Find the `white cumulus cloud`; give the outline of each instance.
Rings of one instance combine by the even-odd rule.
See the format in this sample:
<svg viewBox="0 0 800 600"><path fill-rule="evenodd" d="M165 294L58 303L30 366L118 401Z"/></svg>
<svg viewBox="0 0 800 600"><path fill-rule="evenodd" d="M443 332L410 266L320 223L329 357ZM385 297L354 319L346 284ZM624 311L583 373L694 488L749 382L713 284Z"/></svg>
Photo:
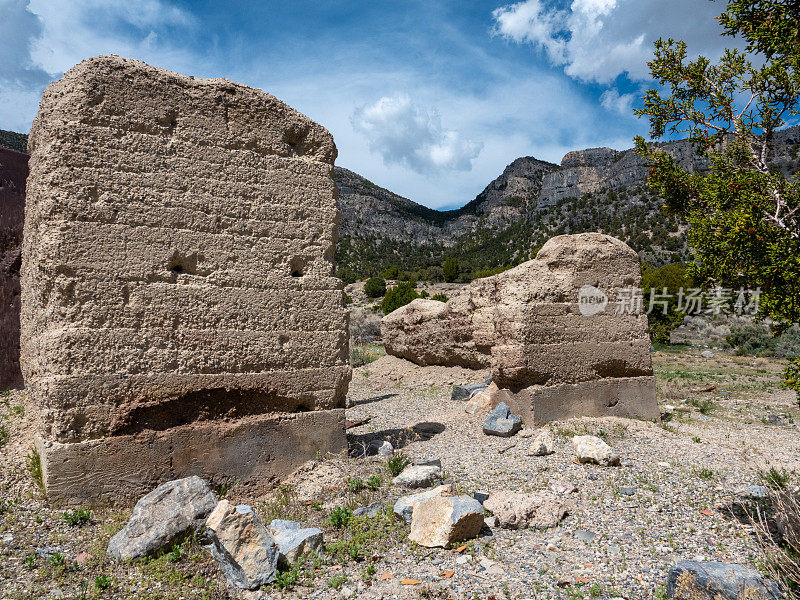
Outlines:
<svg viewBox="0 0 800 600"><path fill-rule="evenodd" d="M396 164L403 165L418 173L427 175L445 171L469 171L472 167L472 161L480 154L483 144L466 139L457 131L443 128L439 114L434 110L413 103L407 94L400 94L390 97L383 97L373 104L357 108L350 119L355 131L366 137L370 151L380 154L387 165Z"/></svg>
<svg viewBox="0 0 800 600"><path fill-rule="evenodd" d="M615 89L610 89L603 92L600 99L602 107L610 111L616 112L624 116L632 116L632 105L637 96L633 93L621 94Z"/></svg>
<svg viewBox="0 0 800 600"><path fill-rule="evenodd" d="M649 80L649 71L646 63L652 56L653 40L670 37L686 40L690 52L718 57L725 45L732 45L732 39L719 37L720 28L714 18L722 9L721 4L699 0L573 0L568 8L559 8L552 0L525 0L520 2L499 7L492 12L495 21L493 33L519 43L529 43L544 51L552 64L563 67L566 74L576 79L589 82L609 83L622 73L634 80Z"/></svg>

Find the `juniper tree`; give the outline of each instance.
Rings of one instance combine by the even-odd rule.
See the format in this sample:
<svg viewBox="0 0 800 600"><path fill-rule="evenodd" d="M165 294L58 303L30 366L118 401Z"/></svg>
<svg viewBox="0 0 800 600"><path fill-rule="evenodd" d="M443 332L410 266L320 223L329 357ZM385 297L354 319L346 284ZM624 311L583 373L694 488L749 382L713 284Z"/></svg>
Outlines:
<svg viewBox="0 0 800 600"><path fill-rule="evenodd" d="M719 61L713 62L704 56L689 61L685 42L671 39L655 41L654 59L648 63L652 76L660 87L646 91L643 108L635 111L637 115L649 117L651 138L657 139L665 135L687 135L709 162L708 171L688 172L670 156L646 144L642 137L636 137L637 151L651 160L649 183L666 201L667 207L684 215L689 223L688 241L695 251L695 261L689 272L698 281L731 288L761 287L759 317L772 319L778 332L800 321L800 186L798 173L785 174L771 164L776 131L797 120L800 91L800 3L787 0L729 0L719 19L726 36L736 37L745 44L743 50L727 49ZM794 358L786 372L786 385L800 391L800 359Z"/></svg>

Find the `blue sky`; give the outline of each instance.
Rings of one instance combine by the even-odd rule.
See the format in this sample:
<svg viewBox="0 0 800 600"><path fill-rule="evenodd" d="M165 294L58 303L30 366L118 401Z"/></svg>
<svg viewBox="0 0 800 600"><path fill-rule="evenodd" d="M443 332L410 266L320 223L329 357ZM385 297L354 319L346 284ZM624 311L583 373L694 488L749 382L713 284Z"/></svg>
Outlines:
<svg viewBox="0 0 800 600"><path fill-rule="evenodd" d="M630 113L649 83L645 64L657 36L681 37L695 51L715 58L730 39L721 38L714 17L725 4L695 0L526 0L518 2L471 0L364 2L333 0L302 1L76 0L0 0L0 129L28 131L44 87L82 59L101 54L120 54L189 75L227 78L268 91L327 127L334 135L339 151L338 165L352 169L380 185L433 208L452 208L470 201L514 159L525 154L557 163L568 150L597 146L630 147L634 134L647 134L647 124Z"/></svg>

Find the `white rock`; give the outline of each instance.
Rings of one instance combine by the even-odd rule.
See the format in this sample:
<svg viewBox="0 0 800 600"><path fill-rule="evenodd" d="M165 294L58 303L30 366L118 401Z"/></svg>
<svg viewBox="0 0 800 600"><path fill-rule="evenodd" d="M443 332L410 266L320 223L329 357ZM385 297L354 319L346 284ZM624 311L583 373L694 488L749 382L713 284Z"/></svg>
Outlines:
<svg viewBox="0 0 800 600"><path fill-rule="evenodd" d="M400 497L394 504L393 511L396 516L410 523L412 519L413 508L417 503L431 498L450 495L452 494L452 486L449 484L445 484L424 492Z"/></svg>
<svg viewBox="0 0 800 600"><path fill-rule="evenodd" d="M701 357L708 359L713 358L714 358L715 355L713 351L709 350L703 350L705 351L701 352Z"/></svg>
<svg viewBox="0 0 800 600"><path fill-rule="evenodd" d="M211 542L206 548L211 552L227 579L232 585L244 589L254 589L274 580L279 556L278 546L252 509L245 505L232 506L227 500L221 500L206 521L206 530Z"/></svg>
<svg viewBox="0 0 800 600"><path fill-rule="evenodd" d="M312 552L321 552L323 548L323 531L317 528L304 528L301 524L294 521L274 519L270 524L269 531L279 549L279 564L286 565L294 563L305 554Z"/></svg>
<svg viewBox="0 0 800 600"><path fill-rule="evenodd" d="M440 477L441 473L441 467L434 465L409 465L397 476L393 480L396 485L409 488L427 487Z"/></svg>
<svg viewBox="0 0 800 600"><path fill-rule="evenodd" d="M611 447L598 437L594 436L574 436L572 441L578 463L594 463L606 466L616 466L620 464L620 457Z"/></svg>
<svg viewBox="0 0 800 600"><path fill-rule="evenodd" d="M542 428L538 433L529 447L527 454L530 456L543 456L551 454L555 452L555 441L549 429L550 428Z"/></svg>
<svg viewBox="0 0 800 600"><path fill-rule="evenodd" d="M465 495L456 497L438 497L426 500L416 504L413 510L411 528L409 539L424 547L446 547L451 543L473 538L477 536L484 524L483 508L479 502L471 497Z"/></svg>
<svg viewBox="0 0 800 600"><path fill-rule="evenodd" d="M564 517L567 513L567 508L565 503L555 495L548 492L523 493L506 490L493 490L483 506L497 517L499 525L504 528L513 529L532 528L548 528L555 527Z"/></svg>

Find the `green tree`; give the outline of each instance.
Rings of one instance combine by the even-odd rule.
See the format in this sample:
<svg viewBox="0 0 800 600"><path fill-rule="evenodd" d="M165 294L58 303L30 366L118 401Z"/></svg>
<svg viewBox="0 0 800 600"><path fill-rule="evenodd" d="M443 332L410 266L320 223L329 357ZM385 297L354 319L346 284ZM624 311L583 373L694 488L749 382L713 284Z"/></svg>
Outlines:
<svg viewBox="0 0 800 600"><path fill-rule="evenodd" d="M658 138L666 134L687 134L702 155L709 159L709 171L687 172L669 155L648 146L640 136L636 138L637 151L651 160L649 185L665 199L668 207L684 215L691 226L687 238L697 254L688 274L704 285L719 285L733 289L761 287L759 316L774 320L779 332L800 321L800 195L797 177L789 179L771 165L774 133L797 115L800 92L800 4L789 0L730 0L719 19L725 35L742 37L746 42L745 51L727 50L717 64L702 56L693 61L688 60L686 43L669 39L656 41L654 59L648 65L660 88L646 91L643 108L635 114L649 117L651 137ZM800 391L800 359L793 360L786 373L786 385Z"/></svg>
<svg viewBox="0 0 800 600"><path fill-rule="evenodd" d="M386 284L385 280L379 277L372 277L365 282L364 291L367 296L371 298L376 298L384 296L386 293Z"/></svg>
<svg viewBox="0 0 800 600"><path fill-rule="evenodd" d="M354 283L358 281L358 277L354 270L346 267L337 269L337 276L346 284L350 284Z"/></svg>
<svg viewBox="0 0 800 600"><path fill-rule="evenodd" d="M384 314L388 314L420 297L411 282L403 282L387 291L385 296L381 304L381 309Z"/></svg>
<svg viewBox="0 0 800 600"><path fill-rule="evenodd" d="M442 267L444 280L451 283L457 281L460 273L460 269L458 260L454 257L448 257L444 262Z"/></svg>
<svg viewBox="0 0 800 600"><path fill-rule="evenodd" d="M682 323L685 313L678 311L678 291L682 288L690 288L692 283L686 273L686 266L680 263L670 264L659 267L643 263L641 285L645 306L649 309L652 298L652 308L648 315L649 332L652 342L669 343L671 331Z"/></svg>

